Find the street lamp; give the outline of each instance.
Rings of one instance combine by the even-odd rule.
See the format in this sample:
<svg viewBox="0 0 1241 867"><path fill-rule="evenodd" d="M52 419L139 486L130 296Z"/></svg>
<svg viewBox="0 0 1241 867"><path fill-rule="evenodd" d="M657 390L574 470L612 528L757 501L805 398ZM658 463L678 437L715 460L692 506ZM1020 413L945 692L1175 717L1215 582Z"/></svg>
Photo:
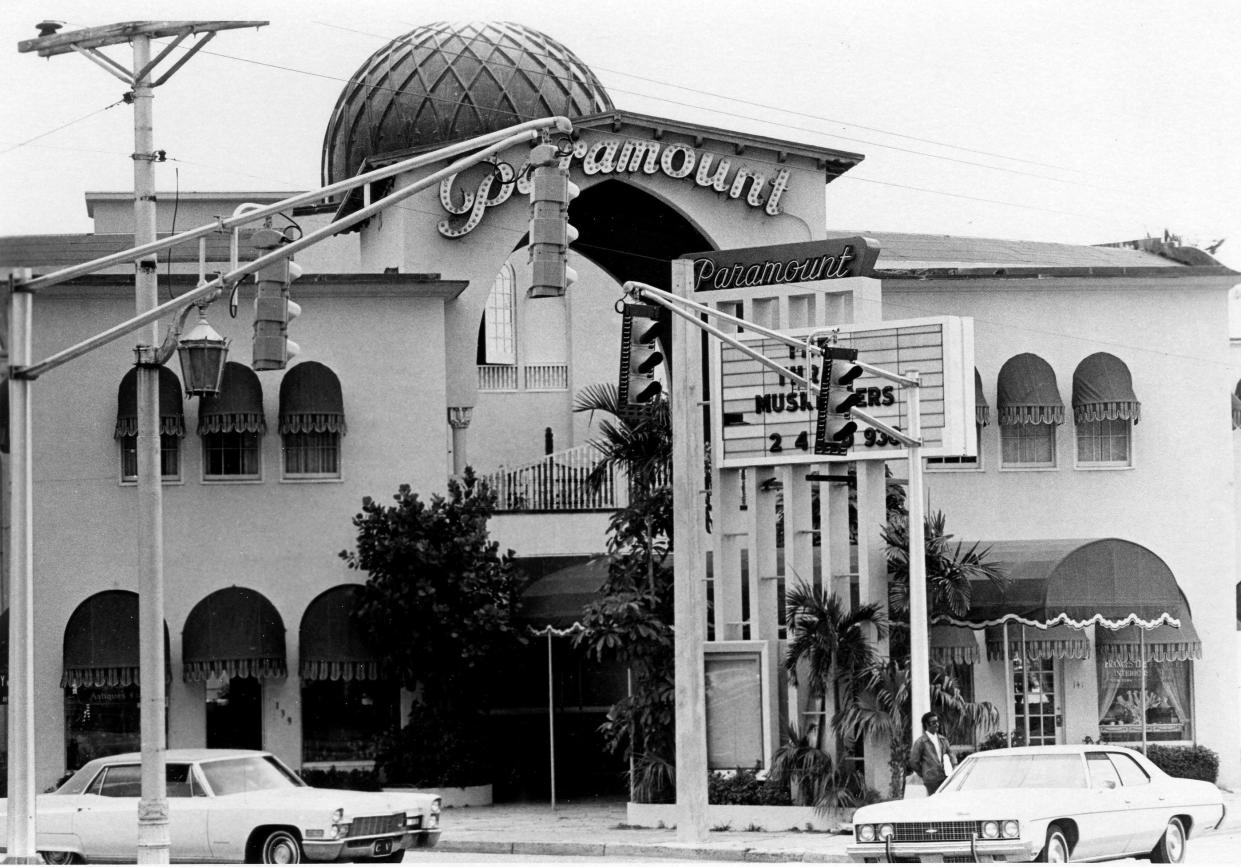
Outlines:
<svg viewBox="0 0 1241 867"><path fill-rule="evenodd" d="M230 341L214 330L206 319L205 304L201 303L197 305L199 316L197 324L177 342L177 351L180 359L186 396L200 397L218 394Z"/></svg>

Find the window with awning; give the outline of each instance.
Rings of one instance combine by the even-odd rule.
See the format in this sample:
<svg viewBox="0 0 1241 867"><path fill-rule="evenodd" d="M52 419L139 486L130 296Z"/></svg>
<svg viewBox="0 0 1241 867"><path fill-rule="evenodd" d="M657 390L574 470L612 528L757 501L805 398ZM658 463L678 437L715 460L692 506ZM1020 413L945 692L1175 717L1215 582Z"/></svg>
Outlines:
<svg viewBox="0 0 1241 867"><path fill-rule="evenodd" d="M199 602L190 612L183 633L183 678L187 683L225 677L281 678L287 675L284 625L279 613L269 600L258 592L242 587L231 587L216 591Z"/></svg>
<svg viewBox="0 0 1241 867"><path fill-rule="evenodd" d="M159 425L161 460L161 474L164 479L177 479L180 475L180 441L185 435L185 427L181 385L175 373L161 365L158 369ZM137 479L137 387L138 367L132 367L123 378L118 389L118 406L114 437L121 443L121 473L123 481L132 481Z"/></svg>
<svg viewBox="0 0 1241 867"><path fill-rule="evenodd" d="M347 431L341 385L335 373L319 362L305 361L289 369L281 383L279 402L279 426L284 451L284 473L286 477L315 478L340 478L340 441Z"/></svg>
<svg viewBox="0 0 1241 867"><path fill-rule="evenodd" d="M951 665L974 664L980 662L980 653L974 630L964 627L945 624L936 624L931 626L929 634L930 659L946 666Z"/></svg>
<svg viewBox="0 0 1241 867"><path fill-rule="evenodd" d="M352 615L364 589L359 585L342 585L324 592L313 600L303 615L299 631L299 671L302 683L303 762L372 761L377 737L399 724L399 684L385 676L380 660Z"/></svg>
<svg viewBox="0 0 1241 867"><path fill-rule="evenodd" d="M1131 375L1126 365L1114 355L1100 352L1087 357L1079 364L1074 374L1072 399L1076 432L1077 460L1080 465L1103 466L1130 466L1130 446L1132 426L1138 423L1140 416L1140 404L1133 391Z"/></svg>
<svg viewBox="0 0 1241 867"><path fill-rule="evenodd" d="M65 695L66 765L74 770L93 758L140 748L140 705L139 596L131 591L111 590L98 593L86 599L75 609L66 626L63 641L63 664L61 684ZM166 625L164 631L165 678L168 678L169 639Z"/></svg>
<svg viewBox="0 0 1241 867"><path fill-rule="evenodd" d="M1084 660L1090 657L1090 642L1087 630L1061 624L1045 628L1029 626L1019 623L987 627L985 633L988 660L999 661L1006 659L1063 659ZM1004 645L1006 639L1008 644L1006 657Z"/></svg>
<svg viewBox="0 0 1241 867"><path fill-rule="evenodd" d="M218 394L201 397L199 408L198 433L202 441L204 479L220 479L259 478L260 438L266 431L262 387L257 375L250 367L229 361L224 367Z"/></svg>
<svg viewBox="0 0 1241 867"><path fill-rule="evenodd" d="M1055 465L1055 428L1064 422L1064 407L1058 388L1054 371L1048 363L1037 355L1025 353L1011 358L1002 366L997 381L997 405L1001 439L1001 464L1008 467L1049 467Z"/></svg>

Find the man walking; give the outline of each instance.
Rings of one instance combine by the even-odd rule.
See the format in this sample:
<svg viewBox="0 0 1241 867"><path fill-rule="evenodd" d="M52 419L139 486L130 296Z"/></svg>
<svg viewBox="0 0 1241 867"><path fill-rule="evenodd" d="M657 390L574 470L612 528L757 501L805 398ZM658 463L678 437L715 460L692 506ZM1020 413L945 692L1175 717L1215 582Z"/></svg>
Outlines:
<svg viewBox="0 0 1241 867"><path fill-rule="evenodd" d="M924 782L928 795L934 794L945 780L952 767L948 739L940 733L940 720L934 712L928 712L922 716L921 721L924 732L912 745L909 756L909 767L912 772L918 774Z"/></svg>

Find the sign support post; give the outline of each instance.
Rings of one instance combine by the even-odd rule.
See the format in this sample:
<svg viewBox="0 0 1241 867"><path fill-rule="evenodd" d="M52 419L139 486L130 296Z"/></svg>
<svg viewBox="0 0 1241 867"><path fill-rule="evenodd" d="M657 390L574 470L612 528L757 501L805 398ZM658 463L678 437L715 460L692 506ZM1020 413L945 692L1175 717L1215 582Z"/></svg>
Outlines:
<svg viewBox="0 0 1241 867"><path fill-rule="evenodd" d="M909 435L912 442L906 445L909 466L908 541L909 578L911 701L911 744L918 736L922 715L931 710L930 695L928 613L925 547L925 514L921 444L921 421L919 373L915 369L903 373L916 383L908 387L909 423Z"/></svg>
<svg viewBox="0 0 1241 867"><path fill-rule="evenodd" d="M707 761L703 634L706 614L705 593L705 556L702 536L704 463L701 400L702 393L697 331L688 320L674 315L671 334L672 388L674 531L676 555L674 559L674 654L677 839L682 842L702 842L707 835ZM693 287L693 263L687 259L672 261L673 293L687 299Z"/></svg>

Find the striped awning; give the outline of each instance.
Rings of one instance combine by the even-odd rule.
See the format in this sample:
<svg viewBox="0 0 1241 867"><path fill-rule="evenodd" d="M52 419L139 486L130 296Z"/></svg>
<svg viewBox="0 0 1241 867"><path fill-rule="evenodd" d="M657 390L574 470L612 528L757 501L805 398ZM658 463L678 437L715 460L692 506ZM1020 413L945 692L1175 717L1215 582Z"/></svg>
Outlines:
<svg viewBox="0 0 1241 867"><path fill-rule="evenodd" d="M279 433L284 434L313 433L333 433L345 435L347 430L343 405L343 396L340 382L335 373L319 362L305 361L288 369L281 383L279 397Z"/></svg>
<svg viewBox="0 0 1241 867"><path fill-rule="evenodd" d="M256 591L236 586L216 591L199 602L189 613L183 633L183 679L188 682L204 681L211 677L283 678L287 675L284 625L278 611L268 599Z"/></svg>
<svg viewBox="0 0 1241 867"><path fill-rule="evenodd" d="M1138 662L1142 660L1160 662L1183 661L1201 658L1201 642L1189 614L1184 614L1179 628L1164 624L1148 630L1135 626L1127 626L1115 631L1099 628L1096 632L1096 646L1099 657L1105 662Z"/></svg>
<svg viewBox="0 0 1241 867"><path fill-rule="evenodd" d="M159 387L159 434L184 437L185 431L181 384L175 373L161 365L158 369ZM130 369L123 378L118 389L118 408L114 435L115 439L134 436L138 434L137 389L138 366Z"/></svg>
<svg viewBox="0 0 1241 867"><path fill-rule="evenodd" d="M997 661L1005 659L1004 644L1004 634L1007 627L1008 643L1008 658L1013 659L1024 658L1031 659L1067 659L1084 660L1090 657L1090 645L1087 630L1061 625L1043 628L1018 624L1012 624L986 627L987 656L990 661Z"/></svg>
<svg viewBox="0 0 1241 867"><path fill-rule="evenodd" d="M246 433L263 434L266 430L263 402L262 388L258 376L250 367L234 362L227 362L224 367L219 392L213 395L205 395L200 399L198 430L199 435L223 433Z"/></svg>
<svg viewBox="0 0 1241 867"><path fill-rule="evenodd" d="M976 423L978 426L985 427L989 425L989 406L986 401L983 391L982 384L982 380L979 371L975 367L975 397Z"/></svg>
<svg viewBox="0 0 1241 867"><path fill-rule="evenodd" d="M1089 356L1080 363L1074 373L1072 402L1075 422L1128 420L1136 424L1140 417L1140 404L1133 391L1131 374L1127 366L1116 356L1102 352Z"/></svg>
<svg viewBox="0 0 1241 867"><path fill-rule="evenodd" d="M362 592L361 585L343 585L324 592L311 602L302 619L299 631L299 672L302 680L379 680L381 666L378 656L368 643L362 630L354 620L353 613Z"/></svg>
<svg viewBox="0 0 1241 867"><path fill-rule="evenodd" d="M1000 370L997 383L998 420L1001 425L1027 424L1061 424L1064 420L1064 406L1058 390L1054 371L1048 363L1037 355L1026 353L1010 358Z"/></svg>
<svg viewBox="0 0 1241 867"><path fill-rule="evenodd" d="M942 664L974 664L980 662L981 656L974 630L964 627L941 624L931 625L929 636L930 658Z"/></svg>

